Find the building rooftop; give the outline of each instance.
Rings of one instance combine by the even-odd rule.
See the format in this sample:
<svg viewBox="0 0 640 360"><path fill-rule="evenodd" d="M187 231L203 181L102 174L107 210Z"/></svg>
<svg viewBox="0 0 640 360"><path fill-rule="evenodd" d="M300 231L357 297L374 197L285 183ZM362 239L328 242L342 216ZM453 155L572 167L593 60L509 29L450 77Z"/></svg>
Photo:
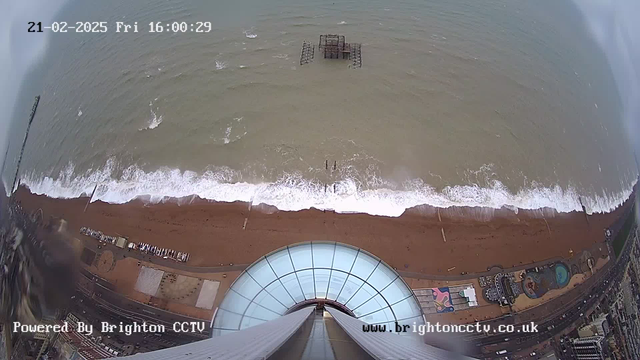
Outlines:
<svg viewBox="0 0 640 360"><path fill-rule="evenodd" d="M414 294L397 272L378 258L358 248L334 242L307 242L279 249L261 258L246 269L231 286L214 316L213 325L213 336L230 333L264 323L287 314L305 305L313 303L327 303L369 324L403 324L424 323L422 310Z"/></svg>

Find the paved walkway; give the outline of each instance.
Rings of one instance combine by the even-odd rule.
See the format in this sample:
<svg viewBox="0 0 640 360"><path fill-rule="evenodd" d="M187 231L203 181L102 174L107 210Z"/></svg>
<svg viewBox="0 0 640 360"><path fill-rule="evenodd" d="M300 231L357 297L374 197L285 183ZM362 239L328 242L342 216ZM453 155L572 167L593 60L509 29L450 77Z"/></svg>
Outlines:
<svg viewBox="0 0 640 360"><path fill-rule="evenodd" d="M504 268L499 265L490 266L486 272L478 273L471 273L463 275L435 275L412 272L396 270L402 277L407 277L419 279L446 281L472 280L482 276L491 276L503 272L515 272L535 267L539 267L547 264L561 261L565 261L563 258L558 257L532 263L515 266L516 267Z"/></svg>
<svg viewBox="0 0 640 360"><path fill-rule="evenodd" d="M125 257L129 257L166 267L193 273L221 273L233 271L243 271L251 264L238 264L214 267L207 267L191 266L187 264L168 259L164 259L150 254L143 253L137 250L122 249L108 243L104 243L101 248L112 251L116 260L122 259ZM402 277L441 281L449 281L472 280L482 276L489 276L497 274L501 272L513 272L544 265L555 262L567 260L558 257L532 263L520 265L514 267L504 268L500 265L496 265L490 266L486 272L478 273L471 273L463 275L458 274L442 275L438 275L396 270ZM86 247L97 253L101 251L98 247L98 241L88 237L80 235L83 239Z"/></svg>
<svg viewBox="0 0 640 360"><path fill-rule="evenodd" d="M78 238L83 240L84 246L97 254L105 250L113 252L115 261L128 257L166 267L193 273L221 273L233 271L241 271L247 268L249 264L232 265L213 267L201 267L191 266L183 262L179 262L169 259L165 259L136 250L122 249L110 243L105 243L99 244L99 241L79 234ZM102 249L98 249L98 245L102 245Z"/></svg>

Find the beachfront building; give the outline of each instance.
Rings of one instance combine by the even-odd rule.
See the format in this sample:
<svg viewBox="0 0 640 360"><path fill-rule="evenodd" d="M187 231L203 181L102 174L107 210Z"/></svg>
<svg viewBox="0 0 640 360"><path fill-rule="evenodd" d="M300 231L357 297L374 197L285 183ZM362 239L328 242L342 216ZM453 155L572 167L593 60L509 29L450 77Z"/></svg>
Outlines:
<svg viewBox="0 0 640 360"><path fill-rule="evenodd" d="M215 313L212 322L212 338L181 346L135 355L129 358L136 359L353 359L407 358L434 359L451 359L453 354L427 344L413 331L414 327L425 324L422 309L415 295L396 271L377 257L361 249L335 242L308 242L281 248L260 258L246 269L233 283Z"/></svg>
<svg viewBox="0 0 640 360"><path fill-rule="evenodd" d="M592 321L588 324L580 328L578 332L580 338L595 336L604 336L606 337L609 333L609 328L607 320L607 314L601 314L600 316Z"/></svg>
<svg viewBox="0 0 640 360"><path fill-rule="evenodd" d="M605 359L605 351L604 336L591 336L572 340L572 346L576 359L591 360L598 360Z"/></svg>

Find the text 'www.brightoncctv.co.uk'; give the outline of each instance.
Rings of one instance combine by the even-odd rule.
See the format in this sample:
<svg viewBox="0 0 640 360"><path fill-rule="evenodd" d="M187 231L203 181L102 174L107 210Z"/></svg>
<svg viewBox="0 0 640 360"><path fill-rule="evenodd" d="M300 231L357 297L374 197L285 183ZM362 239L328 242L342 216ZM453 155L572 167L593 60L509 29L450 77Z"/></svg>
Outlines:
<svg viewBox="0 0 640 360"><path fill-rule="evenodd" d="M493 326L489 324L482 324L478 323L470 324L441 324L438 322L434 323L418 324L414 323L413 325L404 324L402 325L397 322L393 325L379 324L363 324L363 332L389 332L402 333L413 332L422 335L429 333L454 333L467 334L472 333L483 334L516 333L534 333L538 332L538 325L532 322L518 325L504 324Z"/></svg>

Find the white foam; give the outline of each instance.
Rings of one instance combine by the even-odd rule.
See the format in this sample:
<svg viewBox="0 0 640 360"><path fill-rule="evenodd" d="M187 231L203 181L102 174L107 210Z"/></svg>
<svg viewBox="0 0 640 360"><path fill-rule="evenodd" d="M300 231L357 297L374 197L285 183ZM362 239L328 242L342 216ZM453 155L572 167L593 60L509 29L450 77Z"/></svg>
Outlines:
<svg viewBox="0 0 640 360"><path fill-rule="evenodd" d="M82 116L83 113L82 112L80 108L78 110L78 116L77 114L78 117Z"/></svg>
<svg viewBox="0 0 640 360"><path fill-rule="evenodd" d="M148 122L146 127L141 128L139 129L140 131L145 130L151 130L157 128L163 121L163 116L161 115L158 117L153 109L153 104L151 101L149 104L150 107L151 117ZM158 109L157 107L156 110Z"/></svg>
<svg viewBox="0 0 640 360"><path fill-rule="evenodd" d="M339 25L343 25L348 23L346 21L342 21L337 24Z"/></svg>
<svg viewBox="0 0 640 360"><path fill-rule="evenodd" d="M242 135L238 135L234 137L236 138L231 139L231 134L233 127L233 125L229 125L226 129L225 131L225 135L222 140L223 140L224 144L228 144L233 141L236 141L240 139L245 135L248 134L246 130ZM238 117L233 119L236 123L240 123L244 118L245 117Z"/></svg>
<svg viewBox="0 0 640 360"><path fill-rule="evenodd" d="M225 137L223 138L224 144L228 144L230 142L230 138L229 138L231 133L232 127L233 126L228 126L225 132Z"/></svg>
<svg viewBox="0 0 640 360"><path fill-rule="evenodd" d="M154 129L156 128L162 123L163 119L162 115L159 116L161 117L156 117L156 115L157 114L153 113L153 117L150 122L147 128L148 129Z"/></svg>
<svg viewBox="0 0 640 360"><path fill-rule="evenodd" d="M221 61L217 61L216 59L216 70L221 70L227 67L227 62Z"/></svg>
<svg viewBox="0 0 640 360"><path fill-rule="evenodd" d="M325 190L325 185L319 182L308 180L297 174L284 175L277 182L253 184L237 181L240 173L228 168L213 168L201 174L164 167L155 171L145 172L137 166L131 166L125 169L119 178L115 177L116 162L112 158L101 169L78 175L74 173L74 166L70 164L55 178L31 174L24 177L21 182L28 186L32 192L56 198L74 198L91 193L95 185L99 184L94 199L112 203L124 203L140 197L151 202L160 202L166 197L180 198L195 195L205 199L226 202L241 201L272 205L281 210L292 211L312 208L332 210L342 213L354 212L397 217L408 208L424 204L438 207L463 206L480 206L492 208L510 207L526 209L553 208L560 212L581 211L580 196L589 213L611 212L631 195L633 184L626 184L624 190L617 193L588 196L578 193L572 188L563 189L557 186L551 188L535 186L512 193L500 181L493 181L490 187L485 188L473 185L447 186L441 192L419 180L404 184L404 190L378 189L363 189L355 180L347 179L335 183L335 193L331 184Z"/></svg>
<svg viewBox="0 0 640 360"><path fill-rule="evenodd" d="M252 39L257 38L257 34L254 33L254 29L252 28L248 30L244 30L245 37Z"/></svg>

